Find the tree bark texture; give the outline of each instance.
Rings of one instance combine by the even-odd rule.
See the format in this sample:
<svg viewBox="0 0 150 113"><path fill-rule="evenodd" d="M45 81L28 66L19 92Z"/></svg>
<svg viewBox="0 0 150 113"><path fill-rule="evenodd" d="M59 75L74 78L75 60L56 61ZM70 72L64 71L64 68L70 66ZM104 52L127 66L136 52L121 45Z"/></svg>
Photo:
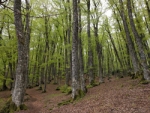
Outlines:
<svg viewBox="0 0 150 113"><path fill-rule="evenodd" d="M119 12L120 15L123 21L123 24L126 36L127 44L129 48L129 50L130 58L131 58L134 70L135 75L139 70L138 60L135 50L133 42L130 35L130 31L128 27L126 16L124 10L123 4L122 0L119 0L120 5L121 7L119 8L121 8Z"/></svg>
<svg viewBox="0 0 150 113"><path fill-rule="evenodd" d="M18 41L18 62L16 70L16 77L15 84L12 96L12 100L16 105L18 108L23 102L23 100L26 88L26 80L27 68L26 63L27 65L26 56L26 50L25 37L23 32L23 28L21 12L21 0L15 0L14 3L14 11L15 25L16 33Z"/></svg>
<svg viewBox="0 0 150 113"><path fill-rule="evenodd" d="M129 19L130 21L130 25L136 41L138 48L140 56L141 63L140 61L143 72L144 78L146 80L150 80L150 74L147 63L146 59L146 55L145 55L142 41L142 37L140 37L140 35L138 33L137 29L136 29L132 14L132 12L131 1L129 0L127 0L127 6Z"/></svg>
<svg viewBox="0 0 150 113"><path fill-rule="evenodd" d="M93 84L94 80L93 69L93 59L92 48L91 43L92 45L91 40L90 26L90 0L87 0L87 29L88 43L88 68L89 82L91 84Z"/></svg>
<svg viewBox="0 0 150 113"><path fill-rule="evenodd" d="M26 62L27 60L26 64L27 62L26 67L27 71L26 74L27 72L26 77L27 75L26 80L27 84L26 82L27 88L29 84L29 76L28 78L29 72L28 70L29 66L29 51L30 37L30 25L29 27L30 23L30 7L29 2L30 1L26 0L26 9L27 13L26 16L26 20L25 33L26 40L25 38L26 41L25 42L27 52L26 53Z"/></svg>
<svg viewBox="0 0 150 113"><path fill-rule="evenodd" d="M85 79L84 76L84 68L83 55L83 50L82 43L81 34L82 30L81 21L81 9L79 5L78 9L79 15L78 21L79 19L79 26L78 24L79 28L79 41L77 42L79 42L78 46L79 54L78 52L79 56L79 66L80 70L79 68L80 82L80 86L82 91L86 93ZM80 4L80 0L78 0L78 4Z"/></svg>
<svg viewBox="0 0 150 113"><path fill-rule="evenodd" d="M78 96L79 83L78 78L79 80L78 71L78 11L77 0L73 0L73 29L72 44L72 97L74 100L77 94Z"/></svg>

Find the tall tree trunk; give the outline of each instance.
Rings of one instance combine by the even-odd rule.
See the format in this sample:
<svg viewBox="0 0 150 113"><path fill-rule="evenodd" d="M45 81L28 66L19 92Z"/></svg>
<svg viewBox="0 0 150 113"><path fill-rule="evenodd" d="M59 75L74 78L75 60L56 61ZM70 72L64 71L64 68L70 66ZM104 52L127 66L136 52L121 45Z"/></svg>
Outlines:
<svg viewBox="0 0 150 113"><path fill-rule="evenodd" d="M15 25L16 33L18 40L18 62L16 72L16 76L15 85L12 96L12 100L18 108L23 102L23 101L26 89L26 80L27 74L26 76L27 72L27 65L26 67L27 61L26 56L27 52L26 48L25 37L23 32L23 28L21 12L21 0L15 0L14 3L14 11Z"/></svg>
<svg viewBox="0 0 150 113"><path fill-rule="evenodd" d="M120 8L122 9L118 10L121 17L123 21L123 24L126 36L127 44L129 48L129 50L130 58L131 58L134 70L135 75L139 70L139 68L138 59L135 51L133 42L130 35L130 31L128 27L126 16L124 10L123 4L122 0L119 0L120 5L121 7Z"/></svg>
<svg viewBox="0 0 150 113"><path fill-rule="evenodd" d="M98 7L100 3L101 5L101 1L97 1L99 2L97 4L95 0L93 0L94 8L94 10L96 14L95 20L96 19L93 23L94 31L95 40L96 46L96 50L98 57L98 69L99 79L99 83L103 83L103 78L102 75L103 77L102 66L102 44L100 43L98 37L99 39L98 32L98 26L100 15L99 17L98 11Z"/></svg>
<svg viewBox="0 0 150 113"><path fill-rule="evenodd" d="M43 63L46 63L46 61L48 61L49 56L48 51L49 53L49 40L48 29L49 31L48 24L49 18L45 17L44 22L45 20L45 48L44 52L45 54L43 56ZM43 92L46 92L47 78L47 72L48 64L46 64L46 65L43 70L44 72L44 83Z"/></svg>
<svg viewBox="0 0 150 113"><path fill-rule="evenodd" d="M3 72L4 77L3 81L2 88L3 91L7 89L6 82L7 77L9 69L10 68L7 69L6 65L6 61L3 61L4 65L4 74Z"/></svg>
<svg viewBox="0 0 150 113"><path fill-rule="evenodd" d="M142 41L142 39L138 33L137 29L136 29L132 14L132 12L131 1L129 0L127 0L127 4L128 14L130 22L130 25L133 33L136 40L136 41L140 55L141 63L140 61L143 72L144 78L146 80L150 80L150 71L149 71L146 59L146 55L145 55L143 46Z"/></svg>
<svg viewBox="0 0 150 113"><path fill-rule="evenodd" d="M28 88L29 83L29 79L28 74L29 76L29 70L28 72L29 68L28 70L29 66L29 51L30 37L30 25L29 27L30 23L30 16L29 18L30 14L30 8L29 1L28 0L24 0L26 1L26 10L27 12L26 16L26 20L25 33L26 40L25 43L27 52L26 53L26 62L27 60L26 64L27 62L26 67L27 71L26 74L27 78L26 76L26 81L27 83L26 84Z"/></svg>
<svg viewBox="0 0 150 113"><path fill-rule="evenodd" d="M77 0L73 0L73 30L72 45L72 97L74 100L77 94L78 96L79 84L78 77L79 79L78 70L78 11Z"/></svg>
<svg viewBox="0 0 150 113"><path fill-rule="evenodd" d="M122 69L124 69L123 65L118 52L113 39L109 29L108 27L106 30L109 36L111 42L114 49L114 51L119 62Z"/></svg>
<svg viewBox="0 0 150 113"><path fill-rule="evenodd" d="M135 17L137 29L137 31L141 31L139 32L139 36L141 37L141 40L144 40L146 38L146 34L145 30L143 30L144 25L146 22L147 24L147 19L145 18L145 22L143 22L144 24L140 23L144 20L142 20L143 18L140 14L140 13L135 11L136 9L134 8L136 8L133 2L133 0L132 0L131 4L132 4L133 13ZM143 41L143 46L144 46L143 50L144 49L148 52L144 53L150 58L150 50L149 52L150 49L147 43L147 39L146 41ZM146 25L148 29L150 27L149 25L148 27L146 23L145 27ZM150 65L150 60L149 63ZM143 16L145 17L145 15Z"/></svg>
<svg viewBox="0 0 150 113"><path fill-rule="evenodd" d="M131 68L130 61L130 57L129 57L130 55L129 52L129 48L127 44L126 39L123 32L122 33L123 29L120 22L118 17L117 14L113 8L114 11L113 11L118 25L121 35L125 43L125 45L127 49L127 53L125 54L129 55L128 57L127 58L127 67L129 71Z"/></svg>
<svg viewBox="0 0 150 113"><path fill-rule="evenodd" d="M88 70L89 80L89 84L91 84L91 86L94 82L93 66L93 59L92 48L91 43L92 45L91 40L90 25L90 0L87 0L87 29L88 43Z"/></svg>
<svg viewBox="0 0 150 113"><path fill-rule="evenodd" d="M66 55L66 61L67 61L67 63L70 68L67 67L66 69L66 85L68 85L69 86L70 77L71 77L71 70L72 68L71 67L72 66L71 59L73 59L71 58L72 57L70 48L67 49L67 52L68 54ZM68 29L67 29L67 38L69 39L67 41L70 44L70 39L71 39L71 10L70 10L70 5L69 6L67 10L69 14L69 15L67 16L67 19L68 19ZM70 0L67 0L67 3L70 4ZM69 56L69 59L68 59ZM69 63L70 63L70 64ZM69 66L70 65L70 66Z"/></svg>
<svg viewBox="0 0 150 113"><path fill-rule="evenodd" d="M83 50L82 43L81 34L82 30L81 21L81 10L80 5L79 6L78 8L79 16L79 28L78 26L79 30L79 45L78 43L79 49L78 47L79 53L79 69L80 81L80 85L82 86L80 86L82 91L83 91L85 94L87 89L86 88L84 74L84 68L83 55ZM80 3L80 0L78 0L78 4L81 4Z"/></svg>

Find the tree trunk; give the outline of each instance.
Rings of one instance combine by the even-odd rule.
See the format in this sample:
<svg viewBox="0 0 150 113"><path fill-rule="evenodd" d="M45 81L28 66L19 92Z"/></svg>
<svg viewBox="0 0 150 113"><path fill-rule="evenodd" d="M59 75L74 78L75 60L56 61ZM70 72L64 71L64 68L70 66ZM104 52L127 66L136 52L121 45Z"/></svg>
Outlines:
<svg viewBox="0 0 150 113"><path fill-rule="evenodd" d="M80 85L81 89L85 94L87 91L85 84L84 72L84 68L83 55L82 41L81 36L82 29L81 22L81 9L79 5L78 9L79 15L79 28L78 26L79 30L79 42L78 46L79 54L79 69L80 67L79 71L80 79ZM78 0L78 4L80 4L80 0Z"/></svg>
<svg viewBox="0 0 150 113"><path fill-rule="evenodd" d="M30 14L30 8L29 1L28 0L24 0L26 1L26 10L27 12L26 17L26 21L25 32L26 42L25 40L26 50L26 62L27 60L26 64L27 62L26 67L27 71L26 74L27 78L26 76L26 83L27 81L26 85L28 88L29 83L29 79L28 74L29 76L29 70L28 72L29 68L28 70L29 66L29 51L30 37L30 25L29 27L30 23L30 16L29 18Z"/></svg>
<svg viewBox="0 0 150 113"><path fill-rule="evenodd" d="M72 45L72 97L74 100L77 95L78 95L79 91L78 93L79 87L79 83L78 79L79 81L78 77L79 79L78 72L78 11L77 0L73 0L73 30Z"/></svg>
<svg viewBox="0 0 150 113"><path fill-rule="evenodd" d="M89 84L91 84L91 86L94 82L93 66L93 57L92 48L91 44L92 46L91 40L90 25L90 0L87 0L87 29L88 43L88 70L89 80Z"/></svg>
<svg viewBox="0 0 150 113"><path fill-rule="evenodd" d="M129 50L130 58L131 58L134 70L135 75L139 70L139 68L137 56L135 51L133 42L130 35L130 31L128 27L127 20L125 16L125 14L122 0L119 0L120 5L121 7L120 8L122 9L118 10L121 17L123 21L123 24L126 36L127 44L129 48Z"/></svg>
<svg viewBox="0 0 150 113"><path fill-rule="evenodd" d="M113 8L114 11L113 11L118 25L119 27L120 32L122 37L125 42L125 45L127 49L127 53L125 54L129 55L128 57L127 58L127 64L126 62L127 66L127 69L130 70L131 69L130 56L129 58L130 55L129 50L128 43L127 45L126 39L123 32L122 33L123 29L119 20L119 19L114 9Z"/></svg>
<svg viewBox="0 0 150 113"><path fill-rule="evenodd" d="M14 11L15 25L16 33L18 40L18 62L16 72L16 76L15 85L12 96L12 100L18 108L23 102L23 101L26 89L26 80L27 74L26 76L27 72L27 65L26 67L27 61L26 56L27 52L26 48L25 37L23 31L22 19L21 12L21 0L15 0L14 3Z"/></svg>
<svg viewBox="0 0 150 113"><path fill-rule="evenodd" d="M4 77L2 87L2 91L6 90L7 89L6 82L7 77L9 72L9 67L7 70L6 63L5 61L4 64L4 74L3 72Z"/></svg>
<svg viewBox="0 0 150 113"><path fill-rule="evenodd" d="M122 69L124 69L122 62L119 56L119 54L116 47L111 34L109 28L106 29L106 30L109 36L111 42L114 49L114 51L119 62Z"/></svg>
<svg viewBox="0 0 150 113"><path fill-rule="evenodd" d="M131 1L129 0L127 0L127 6L129 19L130 21L130 25L136 41L140 55L141 63L140 61L143 72L144 78L146 80L150 80L150 74L147 63L146 59L146 55L145 55L143 46L142 41L142 39L138 33L137 28L136 30L135 24L133 20L132 12Z"/></svg>

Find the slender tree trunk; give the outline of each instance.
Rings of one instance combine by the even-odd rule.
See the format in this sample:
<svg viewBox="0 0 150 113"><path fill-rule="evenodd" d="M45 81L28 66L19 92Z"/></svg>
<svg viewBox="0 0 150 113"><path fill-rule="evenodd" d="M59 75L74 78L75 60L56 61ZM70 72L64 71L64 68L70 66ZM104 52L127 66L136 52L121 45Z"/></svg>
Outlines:
<svg viewBox="0 0 150 113"><path fill-rule="evenodd" d="M68 85L69 86L70 77L71 77L71 70L73 69L71 68L72 64L71 64L71 59L73 59L71 58L72 57L70 48L67 49L67 52L68 54L66 55L66 61L69 61L67 63L69 67L66 68L66 85ZM68 11L69 15L67 16L67 19L68 19L68 29L67 29L67 38L69 39L67 40L69 44L72 44L70 43L70 39L71 39L71 10L70 10L70 6L69 6L67 11ZM70 0L67 0L67 3L70 4ZM69 57L69 60L68 57ZM69 63L70 63L70 64ZM69 65L70 65L70 66ZM69 68L70 67L70 68Z"/></svg>
<svg viewBox="0 0 150 113"><path fill-rule="evenodd" d="M133 0L132 0L132 3L131 4L132 4L133 13L134 13L135 19L136 20L137 31L141 31L139 32L139 35L142 40L144 40L146 38L146 34L145 34L146 33L145 30L142 29L144 27L145 22L147 23L147 19L145 18L145 22L143 22L144 24L141 23L144 20L142 20L143 19L141 15L138 15L140 13L135 11L135 5L134 5ZM150 49L147 43L147 41L143 41L143 46L144 48L143 49L145 49L147 51L147 54L145 53L150 58L150 52L149 51ZM145 26L147 26L149 28L149 26L147 26L147 24ZM150 61L149 64L150 64ZM145 16L144 17L145 17Z"/></svg>
<svg viewBox="0 0 150 113"><path fill-rule="evenodd" d="M92 46L91 40L90 25L90 0L87 0L87 29L88 43L88 70L89 80L89 84L91 84L91 86L94 82L93 66L93 57L92 48L91 44Z"/></svg>
<svg viewBox="0 0 150 113"><path fill-rule="evenodd" d="M97 4L95 0L93 0L94 6L94 10L96 14L96 18L95 16L96 20L93 22L94 32L96 46L96 50L98 57L98 69L99 79L99 83L103 83L103 79L102 64L102 45L99 40L98 37L99 39L98 32L98 26L100 15L99 17L98 11L98 7L100 3L100 2L99 0Z"/></svg>
<svg viewBox="0 0 150 113"><path fill-rule="evenodd" d="M131 69L130 60L130 56L129 58L130 55L129 51L129 48L125 37L123 31L122 33L123 29L119 20L119 19L114 9L113 8L114 11L113 11L118 25L119 27L120 32L123 39L125 43L126 49L127 47L127 53L125 54L129 55L128 57L127 58L127 65L129 71Z"/></svg>
<svg viewBox="0 0 150 113"><path fill-rule="evenodd" d="M122 0L119 0L121 10L118 10L121 17L123 21L123 24L126 36L127 44L129 48L129 50L130 58L131 58L134 70L135 75L139 70L139 68L137 56L135 51L133 42L130 35L130 31L128 27L127 20L125 14Z"/></svg>
<svg viewBox="0 0 150 113"><path fill-rule="evenodd" d="M45 19L45 48L44 53L47 53L43 55L43 63L46 63L47 60L48 62L49 54L48 56L49 48L49 40L48 29L49 31L48 24L49 18L45 17L44 21ZM46 64L46 65L43 70L44 72L43 71L44 75L44 83L43 92L46 92L47 78L47 72L48 64Z"/></svg>
<svg viewBox="0 0 150 113"><path fill-rule="evenodd" d="M27 74L26 76L27 72L27 65L26 67L27 61L26 56L27 52L26 48L25 37L23 32L23 28L21 12L21 0L15 0L14 3L14 11L15 25L16 33L18 40L18 62L16 72L16 76L15 85L12 96L12 100L18 108L23 102L23 101L26 89L26 80Z"/></svg>
<svg viewBox="0 0 150 113"><path fill-rule="evenodd" d="M116 47L111 34L109 28L105 31L107 31L110 39L113 47L114 49L114 51L119 62L122 69L124 69L122 62L119 56L119 54Z"/></svg>
<svg viewBox="0 0 150 113"><path fill-rule="evenodd" d="M133 33L136 40L136 41L140 55L141 63L140 61L142 68L145 81L146 80L150 80L150 71L149 71L147 63L146 58L144 51L143 44L142 43L142 39L139 35L137 30L135 26L135 24L133 20L132 12L131 1L129 0L127 0L127 4L128 14L130 22L130 25Z"/></svg>
<svg viewBox="0 0 150 113"><path fill-rule="evenodd" d="M4 74L3 72L4 77L3 81L2 88L3 91L7 89L6 82L7 77L9 69L9 67L7 70L6 63L7 62L3 61L4 63Z"/></svg>
<svg viewBox="0 0 150 113"><path fill-rule="evenodd" d="M29 68L29 51L30 37L30 25L29 27L30 23L30 16L29 18L30 14L30 8L29 1L28 0L24 0L26 1L26 10L27 12L26 17L26 21L25 32L26 30L25 35L26 39L25 43L27 52L26 53L26 62L27 60L26 64L27 62L26 67L27 71L26 74L27 78L26 76L26 80L27 84L26 82L27 88L29 84L29 79L28 74L29 76L29 70L28 72Z"/></svg>
<svg viewBox="0 0 150 113"><path fill-rule="evenodd" d="M81 21L81 10L80 5L79 6L78 8L79 16L79 28L78 26L79 30L79 39L78 43L79 41L78 47L79 45L78 51L79 49L79 71L80 79L80 83L81 87L80 85L82 91L83 91L85 94L87 90L85 84L84 72L84 68L83 55L83 50L82 43L81 34L82 30ZM80 0L78 0L78 4L81 4L80 3Z"/></svg>
<svg viewBox="0 0 150 113"><path fill-rule="evenodd" d="M79 81L78 77L79 79L78 70L78 11L77 0L73 0L73 30L72 45L72 98L75 99L76 95L78 95L79 86L79 82L78 79Z"/></svg>

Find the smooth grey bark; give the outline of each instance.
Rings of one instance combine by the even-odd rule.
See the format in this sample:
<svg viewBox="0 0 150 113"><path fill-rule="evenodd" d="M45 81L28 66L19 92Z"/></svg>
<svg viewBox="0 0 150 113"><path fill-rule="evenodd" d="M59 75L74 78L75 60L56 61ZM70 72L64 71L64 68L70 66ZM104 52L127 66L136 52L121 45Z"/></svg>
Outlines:
<svg viewBox="0 0 150 113"><path fill-rule="evenodd" d="M26 66L27 72L26 70L26 74L27 78L26 76L26 83L27 81L26 85L28 88L29 84L29 79L28 74L29 76L29 70L28 72L29 68L29 52L30 38L30 25L29 27L30 23L30 5L28 0L25 0L26 4L26 11L27 11L26 15L26 19L25 32L26 41L25 42L27 52L26 53L26 62L27 60L26 64L27 62Z"/></svg>
<svg viewBox="0 0 150 113"><path fill-rule="evenodd" d="M45 62L48 61L49 56L48 51L49 53L49 47L50 49L49 44L49 31L48 33L49 29L48 25L49 19L50 18L46 17L44 18L45 26L45 44L44 53L47 53L43 55L43 63L47 63ZM43 71L44 71L43 75L44 73L44 83L43 92L46 92L47 78L47 69L48 71L47 67L48 69L48 64L45 65L47 66L45 66ZM45 9L47 10L46 7Z"/></svg>
<svg viewBox="0 0 150 113"><path fill-rule="evenodd" d="M84 70L83 54L82 40L81 37L82 28L81 23L81 9L79 5L78 9L79 15L78 21L79 19L79 26L78 24L79 28L78 26L79 30L79 35L78 39L79 37L78 41L79 39L78 43L79 41L78 47L79 55L78 60L79 58L79 69L80 83L81 90L85 93L87 92L86 85L85 85ZM80 0L78 0L78 4L80 4Z"/></svg>
<svg viewBox="0 0 150 113"><path fill-rule="evenodd" d="M27 62L26 59L26 55L27 49L26 51L25 37L23 31L22 17L21 12L21 0L14 0L14 11L15 25L16 33L18 41L18 62L16 70L16 77L15 84L12 96L12 100L18 108L23 102L23 101L26 89L26 84L27 70L26 66Z"/></svg>
<svg viewBox="0 0 150 113"><path fill-rule="evenodd" d="M91 39L90 24L90 0L87 0L87 29L88 43L88 72L89 80L89 84L93 84L94 82L93 65L93 56L92 49L91 44L92 46Z"/></svg>
<svg viewBox="0 0 150 113"><path fill-rule="evenodd" d="M66 48L66 62L67 66L68 66L70 67L66 67L66 85L69 86L70 84L69 83L71 75L71 51L69 47L67 50ZM68 14L66 18L68 20L67 23L67 34L65 35L67 35L66 39L67 37L66 42L67 40L66 44L68 42L70 45L71 33L71 12L70 5L69 5L67 9L65 10L69 13ZM70 0L67 0L67 3L70 4L70 2Z"/></svg>
<svg viewBox="0 0 150 113"><path fill-rule="evenodd" d="M124 28L125 31L127 44L129 48L129 54L133 65L134 73L136 74L139 70L139 66L137 57L134 46L133 42L131 38L130 31L128 27L127 20L124 10L123 4L122 0L119 0L120 6L120 11L118 8L118 11L122 19Z"/></svg>
<svg viewBox="0 0 150 113"><path fill-rule="evenodd" d="M136 10L135 4L134 6L133 0L131 1L132 3L131 2L132 5L133 13L135 17L137 29L137 31L141 31L139 33L139 35L143 41L146 38L146 33L145 28L143 31L144 24L145 24L145 25L147 28L148 30L150 26L149 27L146 23L147 23L147 19L146 17L144 22L142 19L143 18L141 14L140 16L140 12L134 10ZM150 50L149 52L150 49L147 43L147 40L144 41L143 42L143 49L147 51L145 54L149 59L150 57ZM142 24L142 20L143 22L144 23L143 26ZM149 63L150 65L150 60Z"/></svg>
<svg viewBox="0 0 150 113"><path fill-rule="evenodd" d="M79 84L79 80L78 82L79 77L78 72L78 11L77 0L73 0L73 5L72 3L73 7L73 26L72 30L73 28L72 41L72 97L74 100L77 94L78 96Z"/></svg>
<svg viewBox="0 0 150 113"><path fill-rule="evenodd" d="M150 80L150 72L147 64L146 55L145 55L142 41L142 37L139 36L141 35L139 35L137 30L135 26L135 24L133 18L132 12L131 1L129 0L127 0L127 4L128 14L130 22L130 25L136 41L138 48L140 56L141 66L143 71L144 79L146 80Z"/></svg>

